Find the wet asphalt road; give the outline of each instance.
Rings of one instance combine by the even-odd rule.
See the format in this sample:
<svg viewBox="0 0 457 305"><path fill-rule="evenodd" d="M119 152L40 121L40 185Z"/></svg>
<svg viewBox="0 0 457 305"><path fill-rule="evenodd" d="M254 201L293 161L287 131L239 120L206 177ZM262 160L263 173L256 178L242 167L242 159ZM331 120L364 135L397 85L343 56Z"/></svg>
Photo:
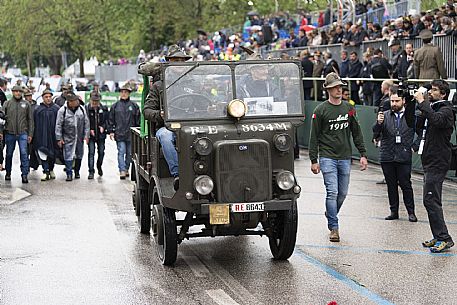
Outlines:
<svg viewBox="0 0 457 305"><path fill-rule="evenodd" d="M353 168L349 195L341 211L340 217L341 243L329 243L324 215L324 189L321 175L312 175L305 150L296 164L298 179L303 189L299 204L299 231L295 253L287 262L272 261L266 237L241 237L199 238L184 241L180 246L175 267L164 267L158 262L151 238L138 233L135 216L131 202L131 182L118 179L114 144L107 140L107 155L104 167L106 175L87 181L87 169L84 162L81 179L70 183L64 181L65 176L61 166L56 167L56 181L39 182L40 172L31 173L29 185L21 185L16 155L12 183L3 181L4 171L0 175L0 304L221 304L326 304L332 301L343 304L457 304L457 251L453 250L445 254L432 254L420 246L420 241L430 238L430 230L421 199L421 175L414 175L413 182L419 223L408 223L405 208L401 206L401 219L397 221L382 220L389 212L385 186L374 184L383 178L378 166L372 166L365 172L359 172L356 162ZM446 218L451 235L457 236L457 193L455 184L446 183L443 192Z"/></svg>

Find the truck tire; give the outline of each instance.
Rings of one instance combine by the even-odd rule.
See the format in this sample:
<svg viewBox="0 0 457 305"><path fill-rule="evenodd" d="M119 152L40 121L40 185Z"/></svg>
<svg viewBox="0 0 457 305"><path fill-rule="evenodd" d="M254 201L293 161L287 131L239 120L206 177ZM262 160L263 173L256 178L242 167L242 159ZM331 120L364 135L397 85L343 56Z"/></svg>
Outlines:
<svg viewBox="0 0 457 305"><path fill-rule="evenodd" d="M158 257L162 264L168 266L172 265L176 262L177 256L177 235L176 218L175 211L169 208L164 207L160 204L156 204L153 208L152 219L153 233L154 241L156 245Z"/></svg>
<svg viewBox="0 0 457 305"><path fill-rule="evenodd" d="M147 191L139 189L138 185L139 181L137 181L134 188L136 208L136 212L138 221L138 226L140 233L145 234L149 234L151 227L151 209L150 205L148 201Z"/></svg>
<svg viewBox="0 0 457 305"><path fill-rule="evenodd" d="M295 199L290 210L276 212L276 217L272 219L271 224L273 232L273 236L269 237L269 241L270 249L274 259L279 260L287 260L292 254L294 250L296 241L297 229L298 224L297 205Z"/></svg>

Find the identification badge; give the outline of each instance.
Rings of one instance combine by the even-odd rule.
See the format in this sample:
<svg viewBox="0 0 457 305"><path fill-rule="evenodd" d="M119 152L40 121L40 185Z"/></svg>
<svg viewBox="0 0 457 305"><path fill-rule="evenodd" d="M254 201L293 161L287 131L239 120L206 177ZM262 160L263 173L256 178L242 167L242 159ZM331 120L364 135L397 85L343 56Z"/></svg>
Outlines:
<svg viewBox="0 0 457 305"><path fill-rule="evenodd" d="M395 139L396 143L397 144L401 143L401 136L397 135Z"/></svg>
<svg viewBox="0 0 457 305"><path fill-rule="evenodd" d="M422 154L425 142L425 140L421 140L420 143L418 151L419 156L420 155Z"/></svg>

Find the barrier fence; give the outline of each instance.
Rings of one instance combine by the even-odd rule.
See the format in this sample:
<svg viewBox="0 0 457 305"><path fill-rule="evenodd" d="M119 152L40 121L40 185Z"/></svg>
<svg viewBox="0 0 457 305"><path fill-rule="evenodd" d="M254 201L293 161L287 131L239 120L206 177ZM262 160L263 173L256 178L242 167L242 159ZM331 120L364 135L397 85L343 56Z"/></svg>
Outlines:
<svg viewBox="0 0 457 305"><path fill-rule="evenodd" d="M362 54L369 48L374 49L378 48L382 50L386 58L390 58L393 54L388 46L388 40L377 40L375 41L368 41L364 42L359 46L344 46L341 44L326 45L318 46L309 46L297 48L292 48L269 51L265 51L263 54L264 58L270 57L275 58L279 58L284 53L294 57L299 55L302 50L308 50L312 53L319 50L321 52L326 51L332 53L332 58L336 60L340 65L341 63L340 53L343 49L349 52L355 51L358 55L360 60L362 58ZM445 65L447 71L448 77L454 79L456 78L457 60L457 38L453 35L434 35L433 40L433 44L439 46L442 52ZM403 49L407 43L412 43L415 50L419 49L423 44L420 38L411 39L399 39Z"/></svg>

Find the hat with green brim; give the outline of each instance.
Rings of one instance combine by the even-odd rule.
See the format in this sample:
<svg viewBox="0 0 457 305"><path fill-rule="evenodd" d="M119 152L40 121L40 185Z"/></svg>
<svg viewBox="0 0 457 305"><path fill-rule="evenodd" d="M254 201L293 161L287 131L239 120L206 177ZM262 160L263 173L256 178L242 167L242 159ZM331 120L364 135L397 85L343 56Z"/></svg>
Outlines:
<svg viewBox="0 0 457 305"><path fill-rule="evenodd" d="M24 91L22 86L15 85L15 87L14 85L11 91L17 91L22 92Z"/></svg>
<svg viewBox="0 0 457 305"><path fill-rule="evenodd" d="M346 83L341 80L337 73L333 72L332 72L327 75L324 83L323 86L324 89L329 89L339 85L342 86L348 85Z"/></svg>

